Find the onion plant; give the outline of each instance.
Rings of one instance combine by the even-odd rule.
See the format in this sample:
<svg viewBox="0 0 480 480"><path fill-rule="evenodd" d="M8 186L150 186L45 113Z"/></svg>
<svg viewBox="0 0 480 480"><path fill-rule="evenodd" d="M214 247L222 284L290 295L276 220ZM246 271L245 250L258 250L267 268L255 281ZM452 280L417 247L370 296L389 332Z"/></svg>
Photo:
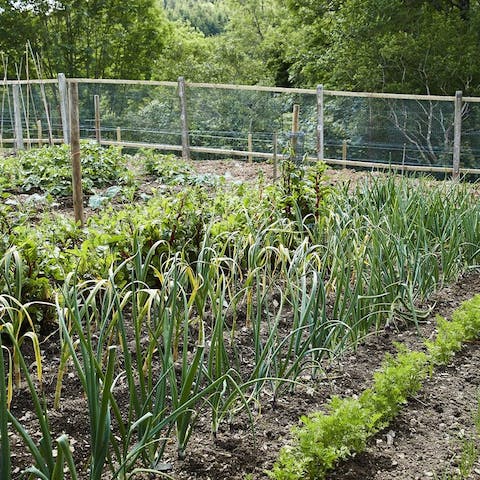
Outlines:
<svg viewBox="0 0 480 480"><path fill-rule="evenodd" d="M23 439L27 449L33 457L34 464L25 471L42 480L63 480L65 468L70 471L72 480L77 480L76 470L70 451L68 438L64 436L58 438L56 444L61 453L56 455L53 448L55 443L52 437L48 417L48 412L45 403L39 394L35 383L20 349L12 324L4 323L0 329L0 359L2 374L3 368L3 348L1 336L6 334L14 349L19 352L17 357L33 403L34 412L39 425L39 430L42 436L38 442L33 437L8 408L7 395L3 378L0 384L0 401L2 408L2 413L0 423L0 429L2 451L0 455L1 459L2 479L10 480L11 471L11 463L5 458L9 451L8 438L8 421Z"/></svg>
<svg viewBox="0 0 480 480"><path fill-rule="evenodd" d="M30 339L34 350L37 373L40 382L42 378L42 364L38 337L35 331L35 327L32 318L30 317L28 309L34 303L23 304L14 297L7 295L0 295L0 326L9 324L9 332L15 337L15 341L13 345L12 361L13 365L13 378L16 386L20 386L21 376L21 353L20 348L25 339ZM28 329L24 326L25 321L28 325Z"/></svg>
<svg viewBox="0 0 480 480"><path fill-rule="evenodd" d="M10 480L12 471L10 452L10 443L8 433L8 417L6 413L9 409L9 388L7 388L6 381L7 376L5 371L4 362L4 349L2 341L1 329L0 332L0 411L2 412L0 416L0 477L6 480Z"/></svg>
<svg viewBox="0 0 480 480"><path fill-rule="evenodd" d="M236 385L228 371L214 378L207 376L208 369L204 357L205 344L204 321L197 316L192 319L192 310L198 289L191 290L193 274L190 267L179 258L156 262L156 274L160 284L158 289L146 288L143 265L145 269L150 265L137 257L122 263L116 270L112 270L108 280L76 284L73 277L65 283L62 296L57 302L59 321L87 399L91 421L90 427L92 440L91 478L98 478L107 460L114 475L119 478L127 478L131 473L140 469L152 471L160 467L167 437L175 430L179 457L183 456L200 408L227 385ZM118 379L125 377L131 403L126 414L122 414L116 396L115 371ZM122 288L116 286L115 278L124 269L131 270L132 282ZM111 425L119 429L118 437L108 434ZM112 343L118 341L121 354L116 357ZM125 316L127 310L131 316L131 328L127 324ZM178 334L181 338L181 354L178 355ZM78 354L73 338L79 339ZM194 345L192 330L197 332ZM111 423L111 411L116 421ZM153 255L147 255L146 259L153 259ZM115 456L110 461L109 452ZM131 353L132 345L136 353Z"/></svg>
<svg viewBox="0 0 480 480"><path fill-rule="evenodd" d="M0 323L9 323L11 327L19 348L20 347L26 337L30 339L34 349L38 375L41 380L41 361L40 350L34 322L30 315L29 310L36 303L22 303L22 293L27 280L24 275L24 268L21 256L16 248L12 246L0 259L0 287L5 288L5 294L0 293ZM20 370L19 357L20 353L19 349L14 348L13 353L13 376L16 387L20 385Z"/></svg>
<svg viewBox="0 0 480 480"><path fill-rule="evenodd" d="M91 457L89 479L98 480L102 478L104 466L109 452L111 432L111 391L114 385L116 350L115 346L109 346L105 349L100 337L96 346L92 329L96 324L90 320L95 316L95 296L102 287L104 282L95 283L84 300L75 281L67 279L62 292L62 305L58 297L56 302L58 319L79 379L85 392L89 412ZM79 353L74 346L72 335L79 339ZM72 327L70 332L67 325L71 322Z"/></svg>

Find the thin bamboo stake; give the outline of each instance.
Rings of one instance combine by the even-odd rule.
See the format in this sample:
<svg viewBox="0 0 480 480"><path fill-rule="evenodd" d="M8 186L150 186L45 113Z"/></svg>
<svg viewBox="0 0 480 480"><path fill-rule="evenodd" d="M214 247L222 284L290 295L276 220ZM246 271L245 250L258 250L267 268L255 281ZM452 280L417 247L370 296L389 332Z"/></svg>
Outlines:
<svg viewBox="0 0 480 480"><path fill-rule="evenodd" d="M78 83L71 83L69 91L70 97L70 122L72 175L73 197L74 215L75 221L80 223L82 227L84 223L83 202L82 176L80 146L80 128L79 115L78 92Z"/></svg>
<svg viewBox="0 0 480 480"><path fill-rule="evenodd" d="M29 148L31 148L30 127L29 128L30 122L30 94L31 88L30 83L26 84L26 105L24 105L25 112L25 116L27 132L27 144ZM28 58L28 43L25 46L25 66L26 78L28 82L30 81L29 65ZM23 96L22 99L23 102Z"/></svg>
<svg viewBox="0 0 480 480"><path fill-rule="evenodd" d="M20 91L20 96L22 107L23 114L25 119L26 141L27 148L30 149L32 144L31 140L30 131L30 124L29 126L30 121L28 102L28 89L29 87L27 83L27 105L25 105L25 102L23 92L21 88Z"/></svg>
<svg viewBox="0 0 480 480"><path fill-rule="evenodd" d="M66 78L63 73L58 73L58 85L59 91L60 111L62 125L63 139L65 144L69 144L70 134L69 130L68 107L68 96Z"/></svg>
<svg viewBox="0 0 480 480"><path fill-rule="evenodd" d="M41 96L45 111L47 125L48 139L50 145L54 145L53 136L49 108L45 91L45 82L41 82L40 85ZM43 78L43 73L42 71L40 59L38 55L36 57L30 43L28 43L33 62L39 79Z"/></svg>
<svg viewBox="0 0 480 480"><path fill-rule="evenodd" d="M36 107L33 93L32 84L36 81L30 78L29 69L28 50L29 46L29 41L27 41L25 51L25 58L27 73L27 77L28 81L26 85L27 85L27 111L30 117L30 103L32 107L32 112L35 119L39 118ZM28 124L30 123L28 120ZM32 142L34 141L32 138Z"/></svg>
<svg viewBox="0 0 480 480"><path fill-rule="evenodd" d="M23 90L20 86L18 91L19 95L19 100L22 114L25 121L26 142L27 148L31 148L30 133L29 123L28 106L26 108L26 103L24 99ZM22 78L21 77L21 66L16 65L16 74L18 79ZM28 90L29 86L28 69L27 70L26 88L27 90L27 106L28 104Z"/></svg>

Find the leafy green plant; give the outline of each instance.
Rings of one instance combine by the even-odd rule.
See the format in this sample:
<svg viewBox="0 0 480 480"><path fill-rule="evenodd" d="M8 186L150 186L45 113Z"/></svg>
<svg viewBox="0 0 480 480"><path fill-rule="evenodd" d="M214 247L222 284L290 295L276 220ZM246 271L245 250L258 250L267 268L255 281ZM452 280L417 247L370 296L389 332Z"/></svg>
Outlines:
<svg viewBox="0 0 480 480"><path fill-rule="evenodd" d="M301 418L302 426L293 430L294 446L282 448L276 464L271 472L267 472L271 478L283 480L304 479L318 479L325 478L326 473L333 468L338 461L364 449L368 438L388 424L403 403L419 390L428 372L427 354L402 349L395 357L387 356L381 369L375 373L373 386L365 391L357 398L343 398L333 397L326 406L326 413L318 412Z"/></svg>
<svg viewBox="0 0 480 480"><path fill-rule="evenodd" d="M472 299L464 304L453 313L451 322L441 317L437 317L437 335L433 341L429 340L425 342L434 364L446 364L456 352L460 350L464 342L477 339L480 331L480 296L477 295Z"/></svg>
<svg viewBox="0 0 480 480"><path fill-rule="evenodd" d="M160 154L150 149L141 149L138 155L141 159L144 165L147 174L155 176L161 183L172 185L187 184L189 179L195 172L190 164L171 154Z"/></svg>
<svg viewBox="0 0 480 480"><path fill-rule="evenodd" d="M425 353L410 351L401 345L397 345L398 352L396 356L386 355L381 370L374 373L374 383L370 390L367 389L359 398L360 403L367 405L374 410L374 415L380 415L376 421L376 430L385 425L396 415L401 407L406 403L408 399L414 395L421 389L423 381L429 372L428 357Z"/></svg>
<svg viewBox="0 0 480 480"><path fill-rule="evenodd" d="M318 162L311 166L301 166L290 160L286 160L282 162L282 180L278 187L278 199L279 205L284 211L286 217L299 220L304 219L307 215L312 215L314 221L319 221L322 215L328 213L328 196L332 189L326 183L325 172L328 166L323 162Z"/></svg>
<svg viewBox="0 0 480 480"><path fill-rule="evenodd" d="M120 186L115 185L110 187L105 191L101 193L96 193L95 195L91 195L88 203L89 207L95 210L103 207L114 198L118 195L121 190L122 190Z"/></svg>
<svg viewBox="0 0 480 480"><path fill-rule="evenodd" d="M56 196L71 195L71 171L70 150L68 145L45 147L22 152L18 157L0 158L0 171L4 188L25 192L47 192ZM83 185L85 193L91 193L93 188L101 188L116 184L123 184L133 181L127 166L126 157L122 156L120 150L114 147L104 148L93 142L83 142L81 146L81 154Z"/></svg>
<svg viewBox="0 0 480 480"><path fill-rule="evenodd" d="M145 149L141 149L138 155L144 163L147 174L154 176L158 181L166 185L202 186L209 187L216 186L222 182L222 177L210 173L198 174L195 170L192 164L186 162L172 154L161 154L157 153L153 150Z"/></svg>

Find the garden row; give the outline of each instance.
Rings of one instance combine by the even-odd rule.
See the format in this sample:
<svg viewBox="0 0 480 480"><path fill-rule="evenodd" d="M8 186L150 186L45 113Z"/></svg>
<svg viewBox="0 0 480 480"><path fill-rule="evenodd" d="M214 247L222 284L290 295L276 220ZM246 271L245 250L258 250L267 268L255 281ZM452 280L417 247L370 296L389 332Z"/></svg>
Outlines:
<svg viewBox="0 0 480 480"><path fill-rule="evenodd" d="M447 365L464 344L478 339L480 335L480 295L477 295L456 310L451 321L439 317L436 339L426 341L427 353L420 351L412 351L400 344L396 345L399 351L395 357L387 354L381 369L374 374L373 386L365 390L357 397L349 397L345 398L333 397L326 406L326 412L316 412L302 418L302 426L293 430L295 441L293 445L284 447L281 451L278 460L269 476L277 480L322 479L339 461L364 450L370 437L386 427L407 401L420 391L427 376L432 374L435 367ZM478 453L473 441L474 456L469 464L471 469ZM467 477L471 471L466 468L462 479ZM477 416L473 418L478 423L479 406L477 404Z"/></svg>
<svg viewBox="0 0 480 480"><path fill-rule="evenodd" d="M91 215L83 229L61 213L40 212L15 199L25 186L25 171L57 172L56 149L47 149L35 161L2 159L2 189L10 201L1 208L0 313L7 383L3 385L1 401L9 408L0 432L2 443L1 478L12 478L7 452L9 434L15 431L29 452L30 471L35 478L61 479L66 468L72 478L101 479L108 471L111 478L130 478L138 472L160 470L169 439L175 438L179 457L183 457L199 416L208 416L213 436L221 424L246 411L254 430L254 414L266 401L272 402L295 388L305 372L315 378L321 375L324 361L342 353L346 347L357 345L368 332L396 322L419 322L424 314L417 305L445 282L455 279L466 267L479 264L480 209L472 186L401 178L372 178L359 185L328 186L323 163L303 169L285 161L278 184L227 184L216 178L197 177L188 166L145 151L144 159L123 157L116 151L91 148L91 155L84 155L86 180L90 179L98 212ZM71 368L89 413L90 450L86 463L72 454L67 436L56 437L48 420L61 401L64 375ZM58 327L57 385L53 399L43 402L40 338ZM41 432L41 441L12 413L18 394L28 388ZM157 193L140 194L138 180L125 172L142 161L139 172L163 177ZM35 191L47 193L46 202L58 202L52 172L35 182ZM102 182L86 171L108 163L106 153L117 160L105 169L111 177ZM33 344L35 373L26 359L25 341ZM248 346L237 341L243 328L250 332ZM114 203L109 205L108 187L118 186Z"/></svg>

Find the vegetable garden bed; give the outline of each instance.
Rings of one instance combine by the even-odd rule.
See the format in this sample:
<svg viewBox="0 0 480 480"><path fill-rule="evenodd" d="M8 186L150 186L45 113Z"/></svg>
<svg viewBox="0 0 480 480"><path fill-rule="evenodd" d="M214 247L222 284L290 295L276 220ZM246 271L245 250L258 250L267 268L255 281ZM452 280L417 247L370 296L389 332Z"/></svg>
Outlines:
<svg viewBox="0 0 480 480"><path fill-rule="evenodd" d="M214 163L216 171L194 170L210 168L208 162L190 165L146 152L140 157L123 159L117 166L137 173L117 176L98 186L92 178L89 219L83 230L61 213L50 213L63 202L41 178L35 186L36 200L28 204L23 177L10 168L1 185L7 201L2 208L1 314L6 371L18 385L4 384L7 404L12 390L10 423L8 433L13 479L32 464L39 478L60 478L65 467L67 478L156 478L165 474L181 479L263 478L300 416L320 408L332 394L351 395L364 389L395 340L417 345L435 329L431 309L448 316L450 308L480 290L479 274L464 274L479 263L480 213L475 186L393 177L369 177L344 171L325 177L324 167L318 164L305 172L287 163L276 186L269 186L271 172L265 164ZM438 449L428 449L432 467L409 461L416 454L394 442L405 441L408 432L399 421L377 436L372 447L334 474L334 478L357 478L364 462L371 471L363 478L414 478L443 473L455 462L461 446L443 442L446 432L439 431ZM457 427L466 431L472 394L467 392L465 407L458 405L458 425L442 420L451 437ZM7 435L3 435L2 478L8 478ZM240 183L236 173L251 178L262 169L258 182ZM478 360L471 345L469 362L474 368ZM428 396L436 376L420 395ZM338 176L356 181L345 184L334 179ZM48 419L40 433L38 418ZM452 414L449 406L440 406L447 416ZM34 450L49 441L52 447ZM41 363L43 380L36 378ZM387 449L380 448L389 433ZM39 397L36 412L31 400Z"/></svg>

